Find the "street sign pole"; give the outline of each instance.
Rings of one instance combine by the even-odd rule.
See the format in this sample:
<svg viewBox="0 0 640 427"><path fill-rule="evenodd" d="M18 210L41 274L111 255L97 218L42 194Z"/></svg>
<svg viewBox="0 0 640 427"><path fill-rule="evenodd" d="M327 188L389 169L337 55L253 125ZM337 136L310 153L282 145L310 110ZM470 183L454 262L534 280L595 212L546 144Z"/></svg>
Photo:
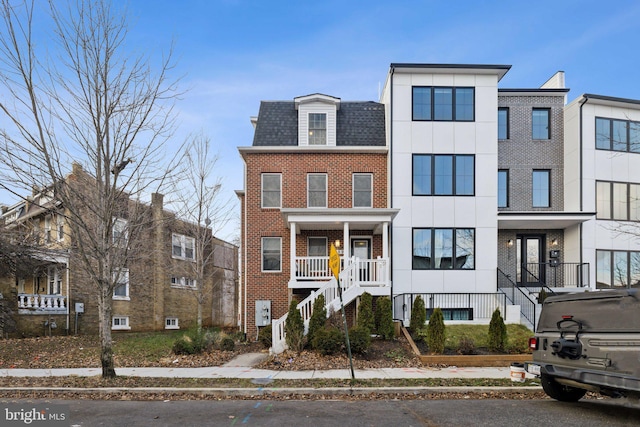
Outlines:
<svg viewBox="0 0 640 427"><path fill-rule="evenodd" d="M329 265L335 277L337 282L338 292L340 300L342 318L345 331L345 337L347 350L350 364L351 376L352 379L355 379L349 336L348 332L348 328L342 295L342 288L339 277L340 269L340 258L334 245L335 244L331 244L329 261Z"/></svg>

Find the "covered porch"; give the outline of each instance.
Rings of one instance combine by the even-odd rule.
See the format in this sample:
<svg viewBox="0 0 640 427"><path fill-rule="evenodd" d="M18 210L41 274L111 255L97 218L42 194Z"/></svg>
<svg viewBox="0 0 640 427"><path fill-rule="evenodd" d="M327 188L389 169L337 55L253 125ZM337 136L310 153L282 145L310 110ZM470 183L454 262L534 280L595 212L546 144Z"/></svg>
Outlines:
<svg viewBox="0 0 640 427"><path fill-rule="evenodd" d="M68 253L60 251L38 254L38 259L42 263L30 277L20 277L16 278L18 314L27 315L54 314L68 314L68 308L69 278Z"/></svg>
<svg viewBox="0 0 640 427"><path fill-rule="evenodd" d="M498 213L498 236L499 254L498 267L517 287L535 289L546 288L562 292L583 291L591 287L590 276L590 265L582 261L580 224L594 218L595 213L581 212L556 212L552 211L536 212L502 212Z"/></svg>
<svg viewBox="0 0 640 427"><path fill-rule="evenodd" d="M333 277L329 265L329 248L333 244L340 255L343 270L348 264L354 264L353 279L358 282L358 286L377 287L390 287L390 225L398 210L393 209L282 209L283 216L290 230L290 276L288 284L289 289L317 289Z"/></svg>

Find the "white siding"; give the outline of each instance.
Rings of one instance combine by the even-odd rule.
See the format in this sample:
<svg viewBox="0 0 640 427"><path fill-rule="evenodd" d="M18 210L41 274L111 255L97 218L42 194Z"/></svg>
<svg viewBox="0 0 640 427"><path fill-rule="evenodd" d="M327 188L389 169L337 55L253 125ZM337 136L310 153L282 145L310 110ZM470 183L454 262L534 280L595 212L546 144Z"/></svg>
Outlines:
<svg viewBox="0 0 640 427"><path fill-rule="evenodd" d="M393 223L392 243L393 253L393 294L428 292L496 292L497 252L497 125L497 75L475 75L472 70L461 70L457 73L440 73L436 74L397 72L393 75L393 89L388 81L381 101L387 103L387 111L392 111L391 132L392 143L391 156L392 207L401 209ZM412 153L431 154L475 154L475 196L412 196ZM412 270L412 247L413 231L415 227L432 228L475 228L475 270ZM412 85L437 86L475 87L475 122L436 122L412 121ZM390 105L391 90L393 94L393 105Z"/></svg>

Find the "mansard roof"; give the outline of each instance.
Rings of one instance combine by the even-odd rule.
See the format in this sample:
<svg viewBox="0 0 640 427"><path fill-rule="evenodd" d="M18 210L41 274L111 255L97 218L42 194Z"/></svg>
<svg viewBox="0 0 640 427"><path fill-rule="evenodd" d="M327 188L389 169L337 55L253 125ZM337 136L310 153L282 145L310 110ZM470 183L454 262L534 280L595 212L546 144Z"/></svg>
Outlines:
<svg viewBox="0 0 640 427"><path fill-rule="evenodd" d="M386 146L385 129L385 108L383 104L371 101L340 101L340 107L336 112L337 127L336 132L336 146ZM262 101L260 107L254 135L253 146L298 146L298 112L294 101Z"/></svg>

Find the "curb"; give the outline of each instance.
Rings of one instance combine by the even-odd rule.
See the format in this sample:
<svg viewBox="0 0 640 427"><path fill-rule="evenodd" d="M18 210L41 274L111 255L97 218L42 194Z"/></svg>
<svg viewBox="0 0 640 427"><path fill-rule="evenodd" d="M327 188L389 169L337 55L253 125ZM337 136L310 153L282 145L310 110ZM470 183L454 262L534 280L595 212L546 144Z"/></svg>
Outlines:
<svg viewBox="0 0 640 427"><path fill-rule="evenodd" d="M423 396L449 394L483 395L508 394L533 394L542 392L542 388L538 386L506 387L466 386L462 387L365 387L343 388L337 387L315 388L304 387L300 388L273 388L269 387L247 388L170 388L151 387L137 388L115 387L93 388L59 387L0 387L0 398L9 393L13 396L17 393L27 393L31 396L43 394L94 394L102 395L107 398L115 394L150 395L165 398L169 396L234 397L280 397L303 396L362 396L373 395L396 396L406 395L417 396Z"/></svg>

